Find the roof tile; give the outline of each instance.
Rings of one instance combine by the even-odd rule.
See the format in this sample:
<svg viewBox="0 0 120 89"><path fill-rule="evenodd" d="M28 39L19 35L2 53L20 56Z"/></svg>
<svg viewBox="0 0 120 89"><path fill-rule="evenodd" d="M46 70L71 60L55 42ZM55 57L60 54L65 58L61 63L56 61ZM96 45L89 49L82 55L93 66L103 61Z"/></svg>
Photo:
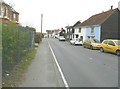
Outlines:
<svg viewBox="0 0 120 89"><path fill-rule="evenodd" d="M90 18L86 20L82 23L81 22L81 26L86 26L95 25L102 24L107 18L113 14L116 9L113 9L111 10L97 14L90 17Z"/></svg>

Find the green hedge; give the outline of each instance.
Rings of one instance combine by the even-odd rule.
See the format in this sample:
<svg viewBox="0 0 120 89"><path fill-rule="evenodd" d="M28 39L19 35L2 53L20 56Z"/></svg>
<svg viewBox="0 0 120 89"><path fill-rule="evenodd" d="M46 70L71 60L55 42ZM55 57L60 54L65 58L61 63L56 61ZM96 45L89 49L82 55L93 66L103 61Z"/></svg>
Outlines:
<svg viewBox="0 0 120 89"><path fill-rule="evenodd" d="M4 76L5 72L8 72L19 63L20 63L22 59L26 54L34 45L34 39L35 29L30 27L24 27L16 25L10 22L7 24L2 24L2 48L3 46L2 51L2 64L3 74Z"/></svg>
<svg viewBox="0 0 120 89"><path fill-rule="evenodd" d="M0 56L2 52L2 23L0 23Z"/></svg>
<svg viewBox="0 0 120 89"><path fill-rule="evenodd" d="M40 43L42 39L42 34L40 32L36 32L35 37L35 43Z"/></svg>

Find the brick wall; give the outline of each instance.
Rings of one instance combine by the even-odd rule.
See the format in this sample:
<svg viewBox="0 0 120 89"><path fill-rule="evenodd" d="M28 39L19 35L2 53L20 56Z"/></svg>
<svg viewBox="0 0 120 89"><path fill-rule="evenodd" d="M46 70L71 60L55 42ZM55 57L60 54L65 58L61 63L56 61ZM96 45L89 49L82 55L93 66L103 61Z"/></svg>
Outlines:
<svg viewBox="0 0 120 89"><path fill-rule="evenodd" d="M0 4L0 21L4 22L2 23L7 23L8 22L7 19L10 21L12 21L17 24L18 24L19 20L19 13L15 11L12 7L7 4L3 2L1 3ZM3 8L4 12L2 10ZM15 13L15 18L14 16ZM2 16L2 14L3 14L3 15Z"/></svg>

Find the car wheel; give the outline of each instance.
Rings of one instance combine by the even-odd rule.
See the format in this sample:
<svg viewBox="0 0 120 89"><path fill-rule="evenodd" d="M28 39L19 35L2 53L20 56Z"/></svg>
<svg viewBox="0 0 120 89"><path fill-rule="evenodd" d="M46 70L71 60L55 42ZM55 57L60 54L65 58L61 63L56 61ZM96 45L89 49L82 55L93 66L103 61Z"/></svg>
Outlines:
<svg viewBox="0 0 120 89"><path fill-rule="evenodd" d="M93 46L91 44L90 49L93 50Z"/></svg>
<svg viewBox="0 0 120 89"><path fill-rule="evenodd" d="M103 52L104 52L103 48L100 48L100 51Z"/></svg>
<svg viewBox="0 0 120 89"><path fill-rule="evenodd" d="M120 51L118 49L116 52L116 55L120 56Z"/></svg>
<svg viewBox="0 0 120 89"><path fill-rule="evenodd" d="M83 43L83 47L86 48L86 47Z"/></svg>
<svg viewBox="0 0 120 89"><path fill-rule="evenodd" d="M74 45L75 46L76 46L75 42Z"/></svg>

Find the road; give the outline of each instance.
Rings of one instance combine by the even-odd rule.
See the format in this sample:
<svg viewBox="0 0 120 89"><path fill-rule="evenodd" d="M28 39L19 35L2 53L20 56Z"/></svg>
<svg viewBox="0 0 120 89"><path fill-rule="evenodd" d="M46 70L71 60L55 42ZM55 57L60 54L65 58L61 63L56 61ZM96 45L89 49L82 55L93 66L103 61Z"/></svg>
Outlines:
<svg viewBox="0 0 120 89"><path fill-rule="evenodd" d="M59 64L61 68L65 78L70 88L71 87L118 87L118 57L116 55L108 53L102 53L98 50L92 50L84 48L81 46L74 46L69 44L71 43L59 41L58 39L52 38L46 38L46 39L51 46Z"/></svg>

